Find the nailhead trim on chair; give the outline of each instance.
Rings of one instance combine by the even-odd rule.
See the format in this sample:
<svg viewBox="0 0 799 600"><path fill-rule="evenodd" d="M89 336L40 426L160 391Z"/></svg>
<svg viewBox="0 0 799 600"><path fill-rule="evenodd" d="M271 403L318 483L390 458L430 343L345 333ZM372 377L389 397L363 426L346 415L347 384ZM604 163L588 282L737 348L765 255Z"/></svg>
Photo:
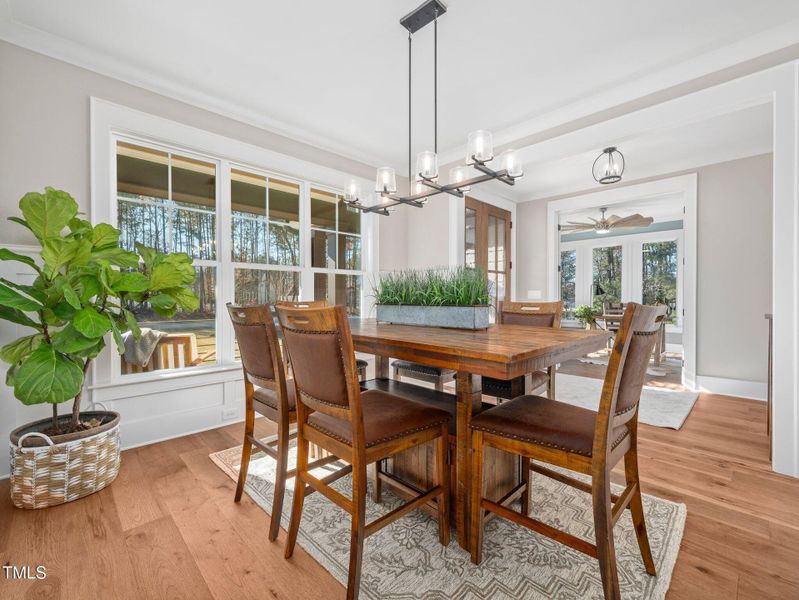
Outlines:
<svg viewBox="0 0 799 600"><path fill-rule="evenodd" d="M440 421L432 423L423 427L418 427L413 429L405 430L394 435L381 438L371 443L366 447L371 447L390 440L406 437L410 434L437 427L448 421L443 419ZM313 424L308 423L309 426L334 438L351 446L352 441L339 436L324 428Z"/></svg>
<svg viewBox="0 0 799 600"><path fill-rule="evenodd" d="M554 444L541 441L532 438L513 435L509 435L506 433L472 424L471 429L482 431L500 436L505 438L518 440L536 444L542 446L556 449L571 453L590 457L592 453L585 453L579 452L573 449ZM627 434L626 428L613 443L611 447L614 448L622 441Z"/></svg>

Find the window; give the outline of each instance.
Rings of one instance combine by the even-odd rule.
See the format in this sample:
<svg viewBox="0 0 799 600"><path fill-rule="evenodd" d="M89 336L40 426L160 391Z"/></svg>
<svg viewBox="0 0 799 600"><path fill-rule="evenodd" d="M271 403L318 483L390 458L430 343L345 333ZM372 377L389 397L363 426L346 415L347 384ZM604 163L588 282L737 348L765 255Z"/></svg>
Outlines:
<svg viewBox="0 0 799 600"><path fill-rule="evenodd" d="M670 241L646 243L642 244L642 295L643 303L652 305L659 303L666 304L669 308L667 323L675 323L677 310L678 247L677 240Z"/></svg>
<svg viewBox="0 0 799 600"><path fill-rule="evenodd" d="M216 363L216 301L217 279L216 244L217 236L216 205L217 167L216 163L119 141L117 145L117 218L121 243L126 249L134 250L136 241L163 252L184 252L193 257L197 276L193 289L200 299L199 310L189 314L180 312L174 317L166 319L156 314L148 305L131 307L142 328L150 328L159 339L154 346L143 341L137 351L143 355L139 364L122 360L122 374L171 368L181 368Z"/></svg>
<svg viewBox="0 0 799 600"><path fill-rule="evenodd" d="M139 242L163 252L186 252L193 258L197 277L194 288L201 302L198 311L164 320L146 305L134 311L142 327L152 329L159 340L142 351L153 350L150 360L138 366L121 361L121 375L159 370L230 363L239 356L235 343L218 344L219 339L234 340L233 332L225 311L216 312L229 301L244 305L271 303L278 301L320 298L346 306L349 314L359 316L362 310L364 254L361 213L347 206L338 192L286 176L268 173L251 167L233 166L229 161L117 136L114 142L116 166L116 219L121 232L121 244L131 250ZM222 190L221 180L230 182Z"/></svg>
<svg viewBox="0 0 799 600"><path fill-rule="evenodd" d="M576 292L576 264L577 254L576 250L569 250L560 252L560 287L561 293L560 297L564 304L564 319L571 319L575 308Z"/></svg>
<svg viewBox="0 0 799 600"><path fill-rule="evenodd" d="M622 269L622 245L594 248L592 252L592 271L593 275L592 286L592 305L595 310L601 311L604 303L621 303Z"/></svg>
<svg viewBox="0 0 799 600"><path fill-rule="evenodd" d="M343 304L347 309L348 314L359 315L361 311L361 300L363 277L357 272L361 271L361 213L345 204L342 196L330 191L314 188L310 189L311 216L311 265L314 271L314 300L326 299L330 304ZM357 273L342 273L342 271L353 271Z"/></svg>

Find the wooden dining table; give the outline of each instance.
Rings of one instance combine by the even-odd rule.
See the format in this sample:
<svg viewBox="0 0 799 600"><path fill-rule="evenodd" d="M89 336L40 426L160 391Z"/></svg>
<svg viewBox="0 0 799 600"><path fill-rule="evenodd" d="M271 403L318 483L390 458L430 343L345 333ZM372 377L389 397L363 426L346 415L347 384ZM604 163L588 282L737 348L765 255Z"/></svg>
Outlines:
<svg viewBox="0 0 799 600"><path fill-rule="evenodd" d="M355 351L375 355L375 379L389 379L389 357L406 360L456 371L456 401L455 506L455 523L459 545L468 549L468 526L470 429L471 417L482 409L481 377L485 376L500 379L510 380L604 348L609 332L599 331L541 328L519 325L493 325L483 330L470 330L389 324L370 319L353 319L350 324Z"/></svg>

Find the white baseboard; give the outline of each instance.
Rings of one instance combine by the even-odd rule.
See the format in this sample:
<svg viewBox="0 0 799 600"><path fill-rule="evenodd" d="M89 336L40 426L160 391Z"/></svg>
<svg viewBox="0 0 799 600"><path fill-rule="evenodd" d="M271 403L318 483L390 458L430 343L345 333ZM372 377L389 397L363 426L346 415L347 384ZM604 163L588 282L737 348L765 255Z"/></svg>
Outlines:
<svg viewBox="0 0 799 600"><path fill-rule="evenodd" d="M755 381L697 375L693 387L696 391L753 399L763 401L767 400L767 383Z"/></svg>

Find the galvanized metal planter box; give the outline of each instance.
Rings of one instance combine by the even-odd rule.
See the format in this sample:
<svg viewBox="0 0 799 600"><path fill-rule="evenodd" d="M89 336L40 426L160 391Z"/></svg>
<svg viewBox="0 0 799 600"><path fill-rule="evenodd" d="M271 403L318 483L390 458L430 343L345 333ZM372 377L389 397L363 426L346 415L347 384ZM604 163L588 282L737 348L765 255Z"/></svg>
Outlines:
<svg viewBox="0 0 799 600"><path fill-rule="evenodd" d="M464 329L486 329L489 325L489 306L430 306L408 305L385 305L377 304L376 309L376 316L378 321L400 324Z"/></svg>

